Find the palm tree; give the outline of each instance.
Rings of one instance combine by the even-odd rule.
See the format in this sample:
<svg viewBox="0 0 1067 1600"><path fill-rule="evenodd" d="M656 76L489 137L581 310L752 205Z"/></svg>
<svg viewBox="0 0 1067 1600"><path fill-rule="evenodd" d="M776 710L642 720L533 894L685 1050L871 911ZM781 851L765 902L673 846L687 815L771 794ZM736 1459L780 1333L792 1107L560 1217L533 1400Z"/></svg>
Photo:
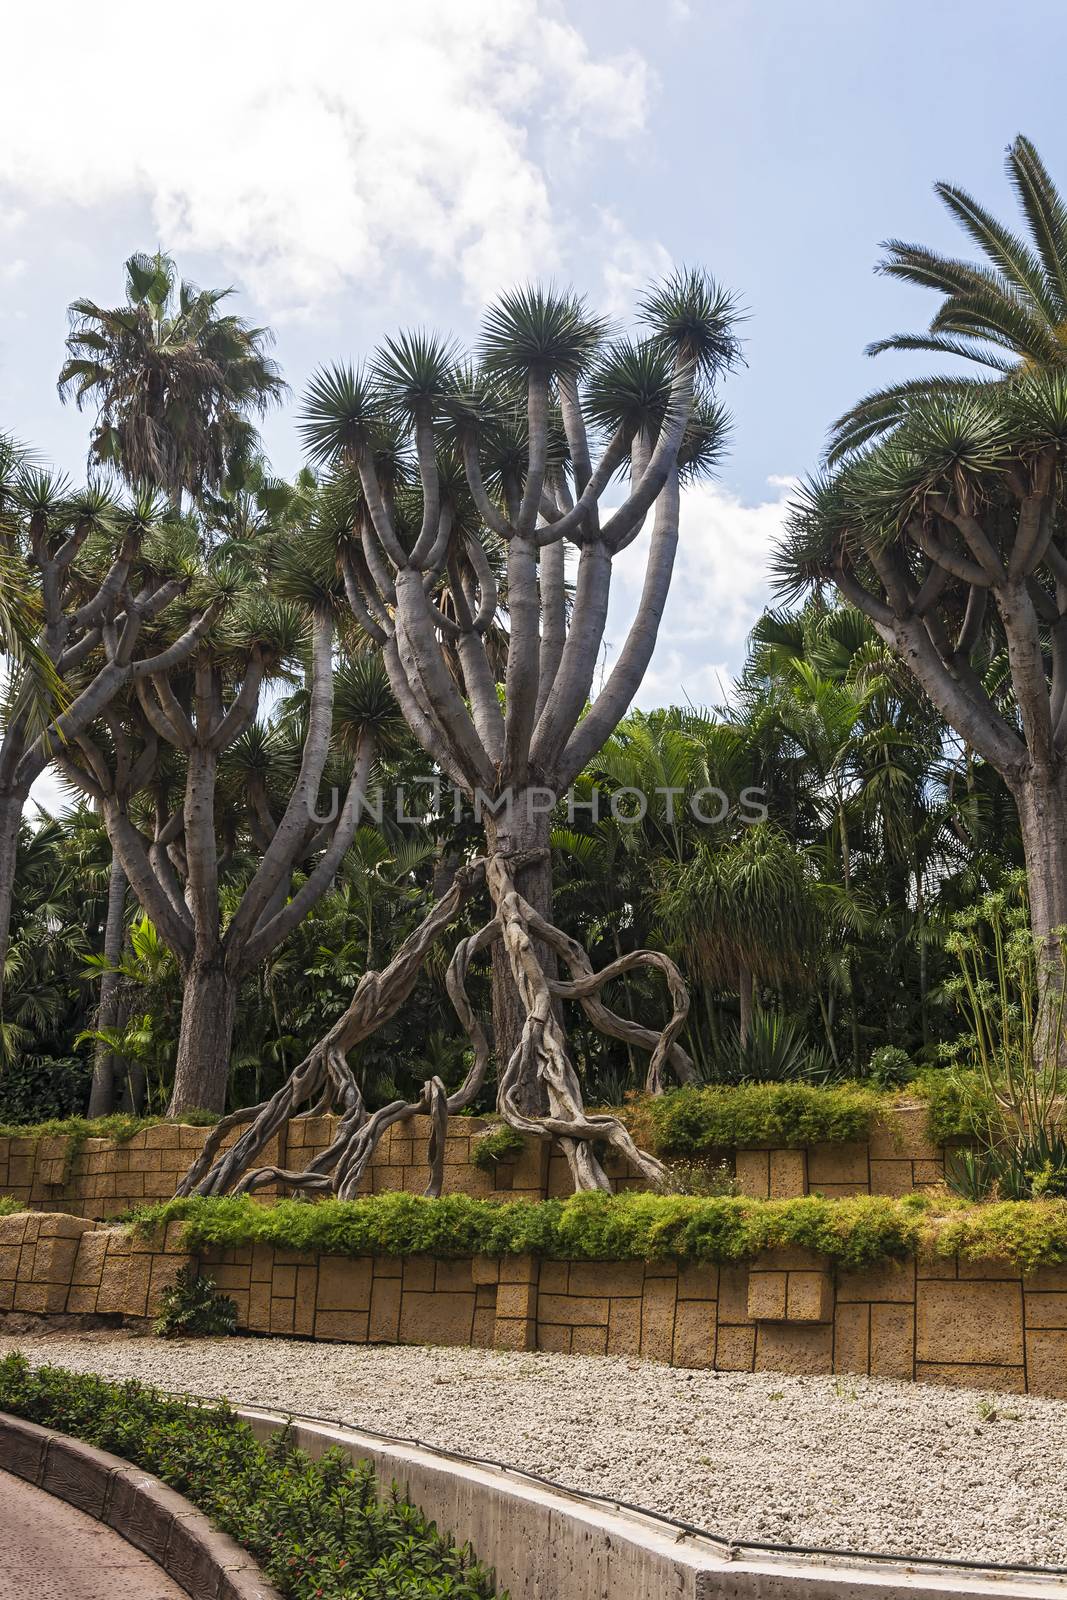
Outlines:
<svg viewBox="0 0 1067 1600"><path fill-rule="evenodd" d="M721 849L703 843L690 861L665 869L657 907L668 934L688 949L691 962L707 980L732 983L740 997L740 1042L745 1045L752 1025L755 981L802 983L811 970L818 941L826 933L812 872L788 836L771 823L758 823L742 831L739 837Z"/></svg>
<svg viewBox="0 0 1067 1600"><path fill-rule="evenodd" d="M126 262L126 303L105 309L88 299L77 299L70 307L71 330L66 341L68 356L57 382L61 399L98 408L89 459L114 466L129 483L149 483L166 491L177 508L185 492L195 500L221 485L231 463L256 454L256 438L248 414L261 415L286 392L277 366L266 354L273 335L233 315L221 315L218 308L233 290L203 290L179 278L170 256L132 255Z"/></svg>
<svg viewBox="0 0 1067 1600"><path fill-rule="evenodd" d="M943 182L935 183L935 192L986 259L979 264L945 256L924 246L892 239L883 246L889 253L876 269L887 276L935 290L944 298L925 334L893 334L866 347L869 356L888 350L930 351L975 363L984 369L982 377L938 376L903 382L869 393L833 423L828 459L838 460L899 423L913 400L932 395L955 396L990 383L1002 383L1024 371L1067 366L1067 206L1032 143L1020 134L1008 149L1005 168L1025 219L1026 235L1017 234L1000 222L963 188Z"/></svg>

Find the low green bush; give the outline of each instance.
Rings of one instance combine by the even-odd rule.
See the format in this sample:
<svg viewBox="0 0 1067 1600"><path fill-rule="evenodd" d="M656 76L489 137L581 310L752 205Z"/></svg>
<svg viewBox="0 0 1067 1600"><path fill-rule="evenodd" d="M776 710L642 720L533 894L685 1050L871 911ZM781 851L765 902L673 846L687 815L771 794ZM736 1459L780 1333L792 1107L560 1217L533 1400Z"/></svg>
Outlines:
<svg viewBox="0 0 1067 1600"><path fill-rule="evenodd" d="M996 1107L977 1072L954 1067L925 1071L909 1085L909 1092L926 1102L928 1135L932 1143L943 1144L955 1139L987 1136L989 1128L996 1122Z"/></svg>
<svg viewBox="0 0 1067 1600"><path fill-rule="evenodd" d="M1050 1199L963 1205L947 1210L930 1236L931 1247L941 1256L959 1255L968 1260L978 1261L1003 1260L1024 1271L1032 1271L1041 1266L1056 1265L1067 1260L1067 1200Z"/></svg>
<svg viewBox="0 0 1067 1600"><path fill-rule="evenodd" d="M282 1200L266 1206L246 1196L175 1199L137 1213L133 1227L146 1235L175 1220L185 1222L184 1239L190 1249L229 1249L264 1243L280 1249L353 1256L426 1254L444 1258L532 1254L553 1259L737 1262L771 1248L800 1246L818 1250L847 1266L858 1267L914 1250L925 1202L874 1196L829 1200L814 1196L775 1202L728 1196L581 1193L565 1200L496 1202L456 1194L432 1200L404 1193L386 1193L351 1202Z"/></svg>
<svg viewBox="0 0 1067 1600"><path fill-rule="evenodd" d="M0 1360L0 1409L72 1435L153 1473L190 1501L251 1554L271 1582L290 1600L494 1600L492 1574L476 1562L470 1549L445 1537L394 1489L380 1498L374 1475L367 1462L353 1466L339 1449L315 1461L293 1446L286 1431L261 1444L226 1405L200 1405L163 1396L135 1382L117 1384L51 1367L34 1369L18 1354Z"/></svg>
<svg viewBox="0 0 1067 1600"><path fill-rule="evenodd" d="M891 1102L890 1097L857 1083L826 1087L800 1083L752 1084L731 1086L685 1087L641 1102L636 1115L649 1123L656 1153L663 1156L697 1156L725 1149L766 1145L796 1147L819 1143L856 1141L866 1138L873 1116Z"/></svg>
<svg viewBox="0 0 1067 1600"><path fill-rule="evenodd" d="M0 1196L0 1217L14 1214L24 1209L25 1203L16 1199L14 1196Z"/></svg>
<svg viewBox="0 0 1067 1600"><path fill-rule="evenodd" d="M107 1138L119 1143L126 1142L142 1130L168 1122L184 1125L210 1126L219 1120L218 1114L193 1110L174 1118L151 1116L143 1117L128 1113L120 1112L93 1119L73 1116L28 1123L0 1122L0 1137L39 1139L53 1137L66 1137L82 1143L87 1138Z"/></svg>
<svg viewBox="0 0 1067 1600"><path fill-rule="evenodd" d="M431 1199L404 1193L386 1193L351 1202L283 1200L264 1205L247 1196L177 1198L138 1212L129 1226L145 1237L174 1221L184 1222L184 1243L193 1250L230 1249L259 1244L303 1252L355 1256L431 1255L440 1258L526 1254L561 1260L661 1260L727 1264L745 1261L766 1250L795 1247L812 1249L845 1268L857 1269L929 1249L948 1256L958 1251L969 1259L1004 1259L1024 1270L1067 1261L1067 1200L1052 1199L973 1205L946 1195L868 1196L828 1199L815 1195L785 1200L627 1192L619 1195L585 1193L545 1202L483 1200L459 1194Z"/></svg>

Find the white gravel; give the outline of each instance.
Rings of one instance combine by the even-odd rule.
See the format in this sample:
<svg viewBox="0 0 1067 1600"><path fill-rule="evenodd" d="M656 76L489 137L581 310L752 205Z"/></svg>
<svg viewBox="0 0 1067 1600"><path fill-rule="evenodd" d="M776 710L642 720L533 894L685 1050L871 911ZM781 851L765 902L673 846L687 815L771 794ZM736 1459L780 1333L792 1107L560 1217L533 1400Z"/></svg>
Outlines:
<svg viewBox="0 0 1067 1600"><path fill-rule="evenodd" d="M172 1389L334 1420L525 1468L573 1488L609 1494L731 1537L928 1557L949 1556L1001 1563L1067 1565L1067 1403L868 1379L690 1372L628 1359L406 1347L367 1347L255 1338L164 1342L118 1332L0 1337L0 1355L21 1348L30 1358L116 1378L136 1377Z"/></svg>

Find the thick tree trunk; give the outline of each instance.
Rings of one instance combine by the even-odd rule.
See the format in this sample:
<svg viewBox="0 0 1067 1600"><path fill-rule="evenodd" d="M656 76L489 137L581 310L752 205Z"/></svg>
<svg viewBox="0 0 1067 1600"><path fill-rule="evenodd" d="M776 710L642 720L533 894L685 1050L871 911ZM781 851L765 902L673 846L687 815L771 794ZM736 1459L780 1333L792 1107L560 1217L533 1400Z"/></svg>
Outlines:
<svg viewBox="0 0 1067 1600"><path fill-rule="evenodd" d="M185 978L176 1072L168 1113L172 1116L195 1109L221 1113L225 1109L232 1038L237 998L237 982L225 973L221 953L213 960L194 959Z"/></svg>
<svg viewBox="0 0 1067 1600"><path fill-rule="evenodd" d="M754 1004L753 999L754 985L752 968L742 964L739 974L739 1003L740 1007L739 1026L739 1034L741 1046L747 1044L751 1030Z"/></svg>
<svg viewBox="0 0 1067 1600"><path fill-rule="evenodd" d="M103 954L111 967L117 966L121 959L125 935L125 912L127 879L117 855L113 855L109 885ZM106 1115L115 1109L116 1058L109 1046L102 1041L97 1042L88 1111L89 1118ZM101 978L97 1022L98 1030L113 1029L117 1023L118 974L107 970Z"/></svg>
<svg viewBox="0 0 1067 1600"><path fill-rule="evenodd" d="M1063 1002L1063 962L1057 929L1067 926L1067 769L1054 776L1031 776L1018 784L1014 794L1019 814L1028 885L1031 928L1039 947L1038 966L1041 1014L1035 1052L1041 1060L1053 1049L1062 1062L1067 1055L1067 1045L1063 1025L1067 1023ZM1058 1029L1060 1037L1053 1039L1051 1034Z"/></svg>
<svg viewBox="0 0 1067 1600"><path fill-rule="evenodd" d="M487 848L491 852L544 851L544 856L515 875L516 888L547 921L552 922L553 880L549 844L551 818L527 806L528 795L520 794L516 797L510 818L486 819ZM526 1016L503 944L498 941L492 949L492 1028L498 1075L502 1072L521 1039ZM547 1101L542 1085L531 1082L522 1084L519 1094L522 1109L531 1115L545 1114ZM547 976L556 977L558 969L555 953L540 941L535 941L535 949Z"/></svg>
<svg viewBox="0 0 1067 1600"><path fill-rule="evenodd" d="M0 793L0 1019L3 1015L4 972L9 948L19 830L26 794L10 790Z"/></svg>

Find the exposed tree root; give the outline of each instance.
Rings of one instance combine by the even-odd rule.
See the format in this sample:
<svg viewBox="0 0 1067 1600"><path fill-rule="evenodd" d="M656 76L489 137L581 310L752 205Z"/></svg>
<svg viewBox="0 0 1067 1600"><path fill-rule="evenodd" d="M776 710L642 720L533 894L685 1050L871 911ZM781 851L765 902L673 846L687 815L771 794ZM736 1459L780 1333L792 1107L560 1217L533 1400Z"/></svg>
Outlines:
<svg viewBox="0 0 1067 1600"><path fill-rule="evenodd" d="M688 993L676 965L660 952L641 950L621 958L596 974L582 947L545 919L517 892L513 875L527 860L497 853L476 860L456 873L452 884L383 970L364 974L345 1013L267 1102L231 1113L216 1125L178 1190L179 1195L247 1192L274 1184L284 1189L354 1198L379 1141L390 1127L421 1114L430 1117L427 1196L441 1195L448 1117L472 1105L485 1083L491 1056L489 1042L465 990L470 961L501 939L527 1015L520 1042L499 1074L497 1113L514 1129L542 1139L557 1139L567 1159L576 1190L611 1188L593 1147L599 1144L618 1151L635 1171L654 1184L663 1180L662 1164L638 1148L618 1117L587 1113L554 1000L577 999L592 1022L608 1034L652 1052L646 1081L649 1092L660 1093L666 1066L683 1082L694 1079L693 1063L676 1041L688 1011ZM438 1076L429 1078L415 1101L398 1100L368 1113L357 1079L346 1059L349 1051L394 1016L411 992L429 950L453 924L472 892L485 885L495 912L490 921L456 946L446 977L447 991L472 1048L473 1060L465 1080L451 1096ZM600 990L615 977L642 965L664 973L674 1006L669 1023L660 1033L616 1015L600 1000ZM341 1114L333 1141L300 1172L256 1161L291 1117L332 1111ZM544 1089L548 1115L533 1115L519 1109L518 1086L534 1081ZM535 950L535 937L554 950L572 975L569 980L548 978ZM245 1128L229 1150L222 1143L235 1128Z"/></svg>

